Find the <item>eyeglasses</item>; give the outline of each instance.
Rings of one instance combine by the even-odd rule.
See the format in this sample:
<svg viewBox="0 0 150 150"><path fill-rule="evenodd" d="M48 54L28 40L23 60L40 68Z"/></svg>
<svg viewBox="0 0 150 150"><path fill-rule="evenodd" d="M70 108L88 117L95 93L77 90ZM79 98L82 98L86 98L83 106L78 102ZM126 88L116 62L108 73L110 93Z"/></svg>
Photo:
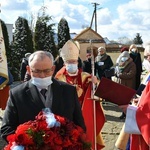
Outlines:
<svg viewBox="0 0 150 150"><path fill-rule="evenodd" d="M31 72L38 74L41 74L43 72L45 74L50 74L51 71L53 71L53 68L49 69L41 70L36 69L34 70L31 69Z"/></svg>

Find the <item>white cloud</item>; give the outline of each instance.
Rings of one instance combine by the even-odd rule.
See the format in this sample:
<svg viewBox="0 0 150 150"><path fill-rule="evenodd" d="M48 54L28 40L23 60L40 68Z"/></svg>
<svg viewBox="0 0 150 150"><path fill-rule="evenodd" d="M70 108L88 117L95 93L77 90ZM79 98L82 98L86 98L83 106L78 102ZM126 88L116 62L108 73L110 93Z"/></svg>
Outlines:
<svg viewBox="0 0 150 150"><path fill-rule="evenodd" d="M106 8L102 9L104 8L101 9L97 11L97 14L98 18L97 16L98 24L105 25L113 23L112 22L113 17L111 13L108 8Z"/></svg>
<svg viewBox="0 0 150 150"><path fill-rule="evenodd" d="M19 10L25 10L29 9L28 4L28 2L24 0L16 0L18 1L14 0L6 0L2 2L1 5L3 9L12 10L12 11Z"/></svg>
<svg viewBox="0 0 150 150"><path fill-rule="evenodd" d="M139 0L133 0L135 1L130 1L129 3L122 5L119 6L118 9L119 18L118 19L120 22L120 26L121 26L123 31L126 31L126 35L129 35L130 38L134 38L136 33L140 33L142 35L142 39L145 41L148 38L150 38L150 35L146 34L146 33L150 28L150 7L146 7L150 5L148 0L143 0L142 2Z"/></svg>
<svg viewBox="0 0 150 150"><path fill-rule="evenodd" d="M44 0L46 1L40 0L3 0L1 3L1 19L7 23L14 23L19 15L28 19L31 18L31 13L36 18L38 10L43 6L43 1L46 7L46 13L53 17L53 23L58 23L63 16L68 22L70 28L70 32L74 32L78 33L82 31L82 26L90 26L92 15L94 8L92 4L93 3L99 3L98 8L103 7L97 10L97 29L98 33L104 37L108 37L108 39L113 40L117 39L120 37L126 36L131 39L135 38L136 33L140 33L144 41L150 39L150 35L148 34L150 30L150 7L149 0L128 0L127 4L125 2L119 5L120 1L104 0L100 0L97 2L97 0L80 0L75 1L69 0ZM93 30L94 28L94 20L93 21ZM118 6L116 10L117 4Z"/></svg>
<svg viewBox="0 0 150 150"><path fill-rule="evenodd" d="M137 0L133 1L131 1L128 3L118 6L118 18L114 18L116 17L111 14L114 12L105 11L104 13L98 14L102 16L99 20L98 32L103 36L105 37L105 36L109 38L109 39L113 39L117 37L117 38L125 36L131 39L133 39L136 35L136 33L140 33L140 34L142 37L143 41L145 41L149 38L150 40L150 34L149 36L148 31L150 31L150 8L148 7L143 8L141 2L141 1ZM142 2L145 5L150 5L148 1L146 0L142 1ZM111 24L112 25L107 25L107 19ZM102 23L103 20L103 25Z"/></svg>

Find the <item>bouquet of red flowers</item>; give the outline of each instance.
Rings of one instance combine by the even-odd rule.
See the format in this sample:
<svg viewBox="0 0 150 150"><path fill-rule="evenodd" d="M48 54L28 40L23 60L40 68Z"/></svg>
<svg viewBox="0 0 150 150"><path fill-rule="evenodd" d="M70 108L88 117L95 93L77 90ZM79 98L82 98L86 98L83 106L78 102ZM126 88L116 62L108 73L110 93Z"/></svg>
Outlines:
<svg viewBox="0 0 150 150"><path fill-rule="evenodd" d="M7 139L9 141L8 145L5 146L4 150L89 150L91 149L91 145L86 139L86 135L81 127L80 127L76 125L71 121L63 117L51 113L49 109L45 109L39 113L34 121L29 121L25 123L18 126L15 133L8 136Z"/></svg>

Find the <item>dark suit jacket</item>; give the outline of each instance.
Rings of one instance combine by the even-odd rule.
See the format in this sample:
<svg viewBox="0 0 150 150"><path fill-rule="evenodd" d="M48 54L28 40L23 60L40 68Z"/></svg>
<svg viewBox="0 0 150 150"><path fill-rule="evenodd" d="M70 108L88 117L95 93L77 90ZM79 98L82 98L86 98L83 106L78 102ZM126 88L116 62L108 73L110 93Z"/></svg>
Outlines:
<svg viewBox="0 0 150 150"><path fill-rule="evenodd" d="M45 107L40 98L39 93L35 87L31 82L32 81L28 81L10 90L10 95L8 101L7 106L5 110L3 121L1 129L1 135L5 140L7 136L8 135L14 133L18 125L19 125L30 120L34 120L36 115ZM52 105L52 109L51 109L53 113L58 115L63 116L74 122L75 124L81 126L85 131L86 129L85 128L84 119L83 119L81 110L77 95L76 88L73 86L63 82L53 79L52 88L53 96Z"/></svg>

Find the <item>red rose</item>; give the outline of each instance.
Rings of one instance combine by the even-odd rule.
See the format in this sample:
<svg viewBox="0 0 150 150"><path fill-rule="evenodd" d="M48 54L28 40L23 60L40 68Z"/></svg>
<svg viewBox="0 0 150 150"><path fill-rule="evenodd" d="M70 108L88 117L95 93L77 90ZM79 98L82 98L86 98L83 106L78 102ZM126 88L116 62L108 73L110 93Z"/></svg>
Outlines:
<svg viewBox="0 0 150 150"><path fill-rule="evenodd" d="M36 116L36 120L27 122L17 127L15 134L10 135L6 138L9 142L9 144L3 149L6 150L10 150L12 143L15 143L16 145L20 145L24 146L25 150L50 150L48 149L55 150L90 150L90 146L86 139L86 135L81 127L80 127L76 125L71 121L63 117L56 115L54 115L55 119L59 122L60 122L60 126L55 126L51 128L49 128L47 122L46 123L47 115L50 113L45 113L41 112Z"/></svg>

